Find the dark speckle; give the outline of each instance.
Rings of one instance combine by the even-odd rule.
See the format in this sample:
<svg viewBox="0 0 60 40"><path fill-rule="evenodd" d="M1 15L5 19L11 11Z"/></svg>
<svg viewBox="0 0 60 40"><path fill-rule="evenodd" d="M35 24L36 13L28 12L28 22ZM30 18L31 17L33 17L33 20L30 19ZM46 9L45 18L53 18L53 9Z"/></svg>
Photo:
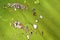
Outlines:
<svg viewBox="0 0 60 40"><path fill-rule="evenodd" d="M34 8L31 10L33 11L33 15L36 16L36 9Z"/></svg>
<svg viewBox="0 0 60 40"><path fill-rule="evenodd" d="M33 12L33 15L36 16L36 12Z"/></svg>
<svg viewBox="0 0 60 40"><path fill-rule="evenodd" d="M33 33L32 31L31 34Z"/></svg>
<svg viewBox="0 0 60 40"><path fill-rule="evenodd" d="M44 33L42 30L42 37Z"/></svg>

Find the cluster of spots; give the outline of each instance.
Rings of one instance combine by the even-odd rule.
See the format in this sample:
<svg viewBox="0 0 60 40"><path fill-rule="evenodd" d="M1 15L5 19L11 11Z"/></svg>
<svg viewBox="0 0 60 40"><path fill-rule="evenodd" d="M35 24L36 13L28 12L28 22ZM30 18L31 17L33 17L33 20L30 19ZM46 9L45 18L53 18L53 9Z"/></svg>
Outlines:
<svg viewBox="0 0 60 40"><path fill-rule="evenodd" d="M15 29L16 28L24 29L24 25L18 21L15 21L13 25L14 25Z"/></svg>
<svg viewBox="0 0 60 40"><path fill-rule="evenodd" d="M26 9L26 6L22 4L16 3L8 3L6 7L6 5L3 6L3 8L11 8L9 7L14 8L15 12L16 10L17 9L21 9L22 10Z"/></svg>
<svg viewBox="0 0 60 40"><path fill-rule="evenodd" d="M15 28L24 29L26 32L27 34L29 31L29 27L27 26L25 27L21 22L17 21L16 20L13 24ZM26 35L28 40L30 40L30 36L32 35L33 31L31 31L30 34L28 34ZM35 31L38 27L38 25L37 24L33 24L33 27L32 27ZM40 21L37 19L34 21L37 23ZM40 16L41 20L43 18L41 14ZM42 37L43 35L43 30L42 32Z"/></svg>
<svg viewBox="0 0 60 40"><path fill-rule="evenodd" d="M22 10L26 8L23 4L15 3L8 3L8 7L13 7L16 12L16 9L22 9Z"/></svg>
<svg viewBox="0 0 60 40"><path fill-rule="evenodd" d="M33 15L36 16L36 9L34 8L31 10L33 11Z"/></svg>
<svg viewBox="0 0 60 40"><path fill-rule="evenodd" d="M15 28L24 29L27 33L29 31L28 26L26 27L20 22L19 21L15 21L14 23L13 21L13 25ZM24 5L17 3L8 3L8 7L13 7L16 12L16 9L20 9L24 10L26 7ZM36 9L34 8L32 9L33 15L34 16L38 15L37 14ZM37 24L31 24L33 25L32 29L33 27L35 30L39 27L38 26ZM27 39L29 40L30 39L30 35L32 35L33 31L31 31L30 34L27 34ZM36 4L39 3L39 0L37 0L33 2ZM35 23L38 23L40 21L37 19L36 18ZM38 17L41 19L44 17L41 15ZM23 2L26 3L26 0ZM14 20L13 17L12 20ZM11 27L11 22L10 25ZM6 7L5 6L5 8L6 8ZM43 32L42 33L43 35Z"/></svg>

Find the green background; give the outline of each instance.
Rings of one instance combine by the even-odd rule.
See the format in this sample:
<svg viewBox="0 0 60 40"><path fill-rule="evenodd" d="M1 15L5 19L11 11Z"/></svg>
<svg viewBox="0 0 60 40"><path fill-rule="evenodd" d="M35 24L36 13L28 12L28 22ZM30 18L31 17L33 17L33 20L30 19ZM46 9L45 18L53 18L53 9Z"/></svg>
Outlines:
<svg viewBox="0 0 60 40"><path fill-rule="evenodd" d="M36 4L34 4L34 1L36 0L27 0L26 4L25 2L24 4L24 0L0 0L0 40L27 40L27 39L26 35L30 33L32 30L33 32L34 33L30 36L30 40L60 40L60 0L39 0L40 3ZM9 3L20 3L25 5L29 5L26 7L29 8L25 10L17 9L15 12L13 8L8 8L4 9L3 6L8 4ZM13 22L17 20L23 23L25 25L23 26L28 26L29 28L29 32L27 33L26 34L25 30L19 29L14 28L13 23ZM38 26L37 30L34 30L32 25L30 24L37 24ZM37 16L33 16L33 14L32 9L35 8L36 10ZM37 23L35 23L36 18L37 19L40 21ZM39 17L41 14L43 17L41 20ZM42 34L42 30L43 32L43 37ZM11 24L11 25L10 26L10 24Z"/></svg>

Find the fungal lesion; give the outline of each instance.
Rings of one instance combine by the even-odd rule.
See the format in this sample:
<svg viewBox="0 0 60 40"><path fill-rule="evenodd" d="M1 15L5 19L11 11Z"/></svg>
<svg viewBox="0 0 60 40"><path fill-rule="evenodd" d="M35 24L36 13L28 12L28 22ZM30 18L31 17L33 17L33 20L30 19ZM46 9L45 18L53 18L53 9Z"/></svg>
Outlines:
<svg viewBox="0 0 60 40"><path fill-rule="evenodd" d="M24 29L26 32L27 34L29 31L30 26L29 28L27 25L27 27L22 23L18 21L14 21L16 22L13 22L13 27L16 28L20 29ZM14 9L16 12L16 9L21 9L22 10L26 9L26 6L22 4L18 3L9 3L7 4L9 9L9 7L15 8ZM40 22L38 21L40 20L36 19L34 24L32 24L32 28L35 30L39 29L38 28L38 25L36 23ZM35 8L31 9L31 10L34 17L38 15L37 14L36 8ZM32 35L34 31L31 31L29 35L27 35L27 39L29 40L30 39L30 35ZM40 15L39 18L42 19L43 17L44 16ZM42 30L42 37L44 33ZM31 30L32 29L30 29L30 30Z"/></svg>
<svg viewBox="0 0 60 40"><path fill-rule="evenodd" d="M24 25L20 22L19 21L15 21L13 24L13 25L15 28L24 29Z"/></svg>
<svg viewBox="0 0 60 40"><path fill-rule="evenodd" d="M38 15L37 14L36 9L34 8L32 9L33 15L34 16Z"/></svg>
<svg viewBox="0 0 60 40"><path fill-rule="evenodd" d="M3 5L3 8L14 8L15 12L17 10L15 9L19 9L23 10L27 8L27 6L23 4L19 3L7 3L7 5Z"/></svg>

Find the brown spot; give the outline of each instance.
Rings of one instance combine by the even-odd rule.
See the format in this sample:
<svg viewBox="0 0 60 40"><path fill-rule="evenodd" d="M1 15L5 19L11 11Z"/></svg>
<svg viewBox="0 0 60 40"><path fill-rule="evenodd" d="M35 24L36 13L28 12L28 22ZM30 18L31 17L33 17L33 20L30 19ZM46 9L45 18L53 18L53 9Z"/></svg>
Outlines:
<svg viewBox="0 0 60 40"><path fill-rule="evenodd" d="M36 16L36 12L33 12L33 15Z"/></svg>
<svg viewBox="0 0 60 40"><path fill-rule="evenodd" d="M21 27L21 29L24 29L24 25L22 23L18 25L22 26Z"/></svg>
<svg viewBox="0 0 60 40"><path fill-rule="evenodd" d="M33 10L33 15L36 16L36 9L34 7L33 9L32 12Z"/></svg>

